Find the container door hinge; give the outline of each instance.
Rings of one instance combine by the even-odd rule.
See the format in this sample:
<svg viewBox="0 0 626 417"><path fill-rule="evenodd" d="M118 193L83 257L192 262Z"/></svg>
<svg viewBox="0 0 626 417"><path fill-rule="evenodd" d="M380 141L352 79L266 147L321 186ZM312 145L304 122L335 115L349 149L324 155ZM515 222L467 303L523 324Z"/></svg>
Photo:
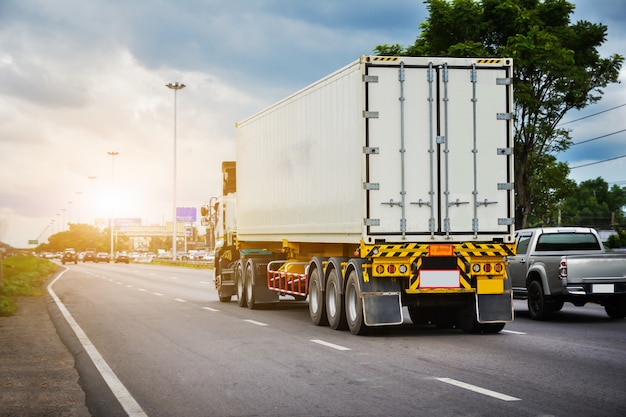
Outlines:
<svg viewBox="0 0 626 417"><path fill-rule="evenodd" d="M379 154L379 148L377 147L363 147L363 153L368 155L375 154Z"/></svg>
<svg viewBox="0 0 626 417"><path fill-rule="evenodd" d="M379 112L377 111L363 111L363 117L366 118L378 118L379 116Z"/></svg>
<svg viewBox="0 0 626 417"><path fill-rule="evenodd" d="M363 75L363 82L370 83L378 83L378 76L372 75Z"/></svg>
<svg viewBox="0 0 626 417"><path fill-rule="evenodd" d="M371 219L365 218L364 221L364 225L367 226L380 226L380 219Z"/></svg>
<svg viewBox="0 0 626 417"><path fill-rule="evenodd" d="M498 148L497 150L497 154L500 155L512 155L513 153L513 148Z"/></svg>
<svg viewBox="0 0 626 417"><path fill-rule="evenodd" d="M364 190L370 191L373 190L379 190L379 183L363 183L363 186Z"/></svg>
<svg viewBox="0 0 626 417"><path fill-rule="evenodd" d="M498 221L498 225L514 225L514 219L512 218L499 218Z"/></svg>
<svg viewBox="0 0 626 417"><path fill-rule="evenodd" d="M510 78L497 78L496 81L496 85L512 85L512 79Z"/></svg>
<svg viewBox="0 0 626 417"><path fill-rule="evenodd" d="M512 183L498 183L497 185L497 189L500 190L513 190L514 188L514 184Z"/></svg>
<svg viewBox="0 0 626 417"><path fill-rule="evenodd" d="M513 118L513 114L511 113L497 113L497 120L512 120Z"/></svg>

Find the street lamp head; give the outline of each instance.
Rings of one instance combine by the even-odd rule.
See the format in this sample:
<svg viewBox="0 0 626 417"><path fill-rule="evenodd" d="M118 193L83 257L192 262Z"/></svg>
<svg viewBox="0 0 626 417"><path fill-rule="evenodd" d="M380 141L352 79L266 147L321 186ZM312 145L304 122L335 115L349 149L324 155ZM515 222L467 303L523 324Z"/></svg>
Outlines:
<svg viewBox="0 0 626 417"><path fill-rule="evenodd" d="M166 84L167 87L171 89L178 90L186 87L186 85L181 83L180 85L178 82L175 83L174 84L170 83Z"/></svg>

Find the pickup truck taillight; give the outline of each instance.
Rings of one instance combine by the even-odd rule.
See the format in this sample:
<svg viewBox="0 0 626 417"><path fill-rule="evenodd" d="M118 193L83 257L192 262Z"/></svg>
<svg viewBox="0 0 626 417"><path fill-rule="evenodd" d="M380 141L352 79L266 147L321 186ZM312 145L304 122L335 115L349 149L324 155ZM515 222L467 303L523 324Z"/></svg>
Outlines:
<svg viewBox="0 0 626 417"><path fill-rule="evenodd" d="M567 278L567 264L565 260L561 260L560 263L559 270L559 274L561 279L566 280Z"/></svg>

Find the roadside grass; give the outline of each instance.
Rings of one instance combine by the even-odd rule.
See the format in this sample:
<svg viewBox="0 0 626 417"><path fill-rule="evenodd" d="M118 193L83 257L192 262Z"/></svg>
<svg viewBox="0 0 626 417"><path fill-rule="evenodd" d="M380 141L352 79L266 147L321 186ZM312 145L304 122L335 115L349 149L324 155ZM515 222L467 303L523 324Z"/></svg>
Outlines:
<svg viewBox="0 0 626 417"><path fill-rule="evenodd" d="M2 284L0 287L0 316L9 316L14 315L17 311L17 298L27 296L40 296L44 294L44 290L43 285L50 275L59 269L58 265L46 259L30 256L15 256L2 259Z"/></svg>

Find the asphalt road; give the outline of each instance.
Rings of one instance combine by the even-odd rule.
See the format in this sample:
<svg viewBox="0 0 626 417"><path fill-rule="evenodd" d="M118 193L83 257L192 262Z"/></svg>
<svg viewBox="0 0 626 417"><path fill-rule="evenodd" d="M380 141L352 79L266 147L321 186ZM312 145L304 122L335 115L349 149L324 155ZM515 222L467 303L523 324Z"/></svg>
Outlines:
<svg viewBox="0 0 626 417"><path fill-rule="evenodd" d="M530 321L524 301L516 301L516 320L498 335L466 335L457 330L413 325L407 317L405 324L383 335L364 337L311 325L306 302L284 300L272 309L254 310L238 307L235 301L220 304L212 283L212 271L133 264L71 264L68 271L54 284L53 289L132 400L140 407L137 416L514 416L626 416L626 320L610 321L600 306L589 305L579 309L569 304L550 322ZM98 416L123 416L127 414L104 381L68 325L60 325L62 337L75 355L87 401Z"/></svg>

